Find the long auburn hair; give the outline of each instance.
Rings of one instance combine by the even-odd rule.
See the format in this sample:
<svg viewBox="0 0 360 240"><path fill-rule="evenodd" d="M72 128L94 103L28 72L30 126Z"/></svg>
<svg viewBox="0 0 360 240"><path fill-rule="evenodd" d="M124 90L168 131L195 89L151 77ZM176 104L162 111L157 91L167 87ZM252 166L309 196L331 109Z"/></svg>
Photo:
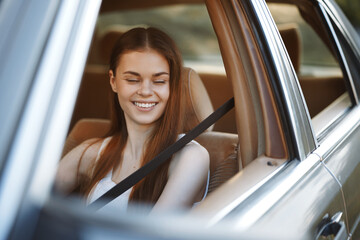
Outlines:
<svg viewBox="0 0 360 240"><path fill-rule="evenodd" d="M166 34L162 31L158 29L150 27L151 28L134 28L123 34L114 45L110 60L110 69L115 75L118 64L122 54L132 51L143 51L149 49L154 50L165 57L168 62L170 71L170 93L168 101L163 114L157 121L153 133L146 142L143 151L141 165L142 167L168 146L174 143L177 139L181 126L179 115L181 108L181 102L182 88L181 77L182 61L180 53L174 41ZM112 136L99 160L89 170L89 178L85 181L80 181L80 187L82 195L87 196L95 185L97 183L116 167L121 166L123 151L127 141L128 135L124 114L119 104L117 94L111 91L112 106L111 115L111 126L109 131L105 137ZM130 197L130 201L140 201L154 204L160 196L164 188L168 178L168 171L170 160L166 162L133 187Z"/></svg>

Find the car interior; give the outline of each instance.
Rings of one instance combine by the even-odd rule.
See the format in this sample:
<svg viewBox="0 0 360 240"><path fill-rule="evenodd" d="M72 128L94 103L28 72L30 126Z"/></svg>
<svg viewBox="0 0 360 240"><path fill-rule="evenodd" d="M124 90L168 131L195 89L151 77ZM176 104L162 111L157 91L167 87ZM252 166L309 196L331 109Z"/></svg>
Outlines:
<svg viewBox="0 0 360 240"><path fill-rule="evenodd" d="M170 35L177 36L188 32L194 34L189 41L179 44L181 49L184 44L189 50L184 50L184 67L182 75L185 90L184 97L185 110L181 115L184 125L183 133L190 130L230 98L235 97L235 108L203 133L196 140L207 149L210 155L210 182L209 195L196 211L201 213L215 211L225 205L273 172L290 158L285 135L268 78L266 68L259 66L262 61L259 48L252 49L255 39L254 35L248 36L242 31L248 23L244 21L243 26L239 26L238 36L243 36L246 52L255 51L255 58L240 54L241 59L234 57L233 51L234 41L232 36L222 30L229 28L229 22L215 1L208 1L206 7L204 1L198 0L114 1L116 0L103 1L94 34L90 51L79 91L62 156L86 139L103 136L109 129L110 106L108 97L110 89L107 64L113 44L122 33L136 26L153 26L171 30ZM296 3L283 1L268 1L268 5L278 27L279 32L298 78L313 124L322 128L329 117L342 110L350 104L341 70L324 31L318 24L318 19L310 17L314 11L300 0ZM332 59L330 63L324 62L317 65L318 60L309 55L307 38L311 35ZM159 14L159 18L154 25L144 17L144 22L136 21L122 22L132 16ZM210 27L197 35L191 26L194 17L205 16L197 21ZM214 48L218 55L209 57L201 53L194 57L188 57L188 51L197 51L200 46L205 48L204 53L214 51L205 47ZM251 74L247 71L236 71L234 66L255 69ZM186 12L193 14L180 19L173 17ZM253 78L254 85L250 86L246 83L245 78ZM200 44L190 41L198 37ZM215 44L213 39L207 39L208 36L215 37ZM174 41L185 41L186 37Z"/></svg>

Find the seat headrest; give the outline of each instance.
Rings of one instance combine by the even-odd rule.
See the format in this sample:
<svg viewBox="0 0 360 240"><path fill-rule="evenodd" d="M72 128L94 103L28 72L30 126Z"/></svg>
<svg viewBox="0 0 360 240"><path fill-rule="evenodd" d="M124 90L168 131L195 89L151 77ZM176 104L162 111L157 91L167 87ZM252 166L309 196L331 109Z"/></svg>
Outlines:
<svg viewBox="0 0 360 240"><path fill-rule="evenodd" d="M295 70L298 73L300 69L301 61L301 40L299 28L298 28L297 24L293 23L288 23L290 24L283 24L278 26L279 31L284 43L289 55Z"/></svg>
<svg viewBox="0 0 360 240"><path fill-rule="evenodd" d="M182 71L182 79L184 86L184 98L183 107L184 111L183 116L183 132L187 132L193 128L211 114L214 110L212 105L211 100L203 83L200 77L194 70L190 68L184 67ZM213 125L207 129L208 131L213 129Z"/></svg>
<svg viewBox="0 0 360 240"><path fill-rule="evenodd" d="M101 60L104 64L108 64L111 55L112 49L115 44L116 40L128 29L125 29L120 26L113 26L108 28L101 34L100 39L100 43L99 41L101 51L100 52L100 56Z"/></svg>
<svg viewBox="0 0 360 240"><path fill-rule="evenodd" d="M65 156L66 154L78 145L84 141L92 138L101 137L103 136L109 131L110 127L110 120L106 119L90 118L83 118L78 121L74 126L67 137L63 148L62 155L61 157Z"/></svg>
<svg viewBox="0 0 360 240"><path fill-rule="evenodd" d="M108 64L111 54L113 47L118 39L119 39L121 35L129 30L135 26L116 25L112 25L105 29L103 33L101 34L99 38L100 38L99 44L101 62L104 64ZM146 26L140 25L136 25L136 27L144 27Z"/></svg>

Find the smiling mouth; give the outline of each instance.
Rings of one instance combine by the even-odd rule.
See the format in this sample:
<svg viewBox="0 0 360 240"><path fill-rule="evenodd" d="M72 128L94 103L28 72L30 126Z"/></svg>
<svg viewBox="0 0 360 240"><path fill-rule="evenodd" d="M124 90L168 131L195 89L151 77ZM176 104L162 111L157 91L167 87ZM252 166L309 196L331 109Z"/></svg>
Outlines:
<svg viewBox="0 0 360 240"><path fill-rule="evenodd" d="M141 108L151 108L155 106L156 105L158 104L155 102L147 103L137 102L133 102L134 105Z"/></svg>

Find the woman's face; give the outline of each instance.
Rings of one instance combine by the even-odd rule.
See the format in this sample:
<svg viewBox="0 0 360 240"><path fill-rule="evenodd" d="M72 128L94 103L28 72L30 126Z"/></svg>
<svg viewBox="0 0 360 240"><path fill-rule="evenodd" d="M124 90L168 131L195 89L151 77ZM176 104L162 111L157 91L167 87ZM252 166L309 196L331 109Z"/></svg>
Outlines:
<svg viewBox="0 0 360 240"><path fill-rule="evenodd" d="M155 51L150 49L151 50L137 51L132 51L125 53L120 57L115 76L111 70L109 71L110 79L110 83L113 91L117 93L120 105L124 112L127 124L133 123L139 125L150 125L157 121L162 115L165 109L170 93L170 86L169 82L170 78L170 72L169 65L165 57Z"/></svg>

